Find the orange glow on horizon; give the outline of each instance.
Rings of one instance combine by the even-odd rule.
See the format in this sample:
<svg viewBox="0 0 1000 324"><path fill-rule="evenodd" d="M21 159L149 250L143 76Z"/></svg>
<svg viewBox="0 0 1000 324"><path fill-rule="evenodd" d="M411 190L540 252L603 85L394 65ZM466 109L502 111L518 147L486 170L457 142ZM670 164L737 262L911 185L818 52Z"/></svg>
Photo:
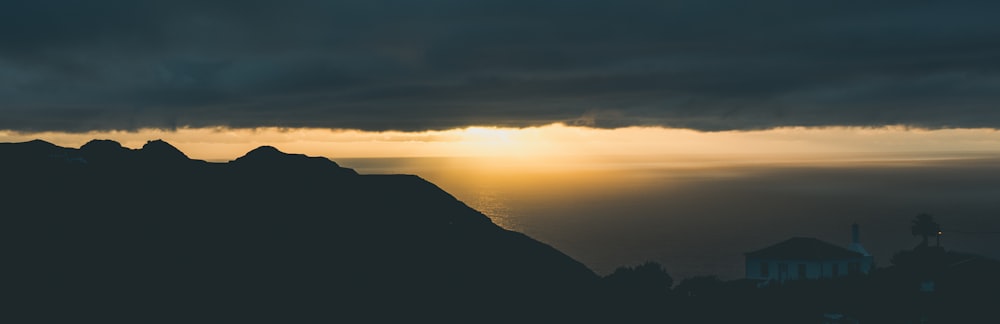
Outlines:
<svg viewBox="0 0 1000 324"><path fill-rule="evenodd" d="M84 133L43 132L37 133L0 132L0 142L21 142L39 138L61 146L78 147L93 139L112 139L134 149L153 139L162 139L174 145L192 158L213 161L232 160L261 145L272 145L285 152L339 158L386 157L501 157L538 162L563 159L577 160L610 156L645 157L659 156L672 158L697 156L727 159L736 157L765 162L774 159L863 155L893 156L911 154L921 155L947 153L1000 153L1000 131L993 129L953 129L931 130L892 126L876 128L841 127L810 128L794 127L752 131L703 132L691 130L654 127L633 127L614 129L600 129L553 124L545 126L521 128L474 127L436 131L408 132L391 131L373 132L353 130L300 128L260 128L250 129L210 128L182 128L175 130L145 129L133 132L119 131L99 131Z"/></svg>

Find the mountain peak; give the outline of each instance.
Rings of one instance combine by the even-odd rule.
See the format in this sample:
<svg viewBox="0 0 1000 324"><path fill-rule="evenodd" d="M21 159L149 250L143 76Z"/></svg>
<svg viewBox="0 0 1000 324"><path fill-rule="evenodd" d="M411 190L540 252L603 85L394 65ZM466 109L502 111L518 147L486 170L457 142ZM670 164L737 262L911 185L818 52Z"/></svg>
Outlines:
<svg viewBox="0 0 1000 324"><path fill-rule="evenodd" d="M264 145L266 146L261 146L254 149L248 152L245 156L275 156L290 155L283 152L272 146Z"/></svg>
<svg viewBox="0 0 1000 324"><path fill-rule="evenodd" d="M236 159L232 162L243 163L269 162L288 161L295 161L309 159L319 159L328 160L324 158L314 157L308 157L303 154L291 154L283 152L272 146L260 146L248 152L243 156Z"/></svg>
<svg viewBox="0 0 1000 324"><path fill-rule="evenodd" d="M352 169L340 167L337 163L324 157L312 157L301 154L293 154L285 153L272 146L261 146L250 151L243 156L231 161L235 165L254 167L277 168L300 171L311 170L320 170L331 169L343 173L356 175L357 173Z"/></svg>
<svg viewBox="0 0 1000 324"><path fill-rule="evenodd" d="M164 160L188 160L189 158L185 154L175 147L168 143L160 139L148 141L141 149L140 152L144 155L154 158Z"/></svg>
<svg viewBox="0 0 1000 324"><path fill-rule="evenodd" d="M34 146L53 147L58 147L58 146L52 143L39 139L34 139L23 143L25 144Z"/></svg>
<svg viewBox="0 0 1000 324"><path fill-rule="evenodd" d="M121 156L131 150L122 146L120 143L112 140L100 140L96 139L88 142L80 147L79 151L89 158L93 158L97 157L104 158L108 158Z"/></svg>
<svg viewBox="0 0 1000 324"><path fill-rule="evenodd" d="M80 149L86 151L98 151L119 150L123 148L119 142L112 140L108 140L94 139L81 146Z"/></svg>

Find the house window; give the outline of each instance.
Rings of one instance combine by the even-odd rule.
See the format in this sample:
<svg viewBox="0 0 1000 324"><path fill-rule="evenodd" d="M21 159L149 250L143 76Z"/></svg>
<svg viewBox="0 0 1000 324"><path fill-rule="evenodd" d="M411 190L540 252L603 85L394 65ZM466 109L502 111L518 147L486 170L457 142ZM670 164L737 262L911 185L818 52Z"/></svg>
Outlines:
<svg viewBox="0 0 1000 324"><path fill-rule="evenodd" d="M767 262L761 262L760 265L760 273L762 277L765 277L769 276L769 266Z"/></svg>
<svg viewBox="0 0 1000 324"><path fill-rule="evenodd" d="M839 264L837 263L833 263L831 266L831 275L832 277L836 277L839 276L839 269L840 271Z"/></svg>
<svg viewBox="0 0 1000 324"><path fill-rule="evenodd" d="M857 274L861 272L860 269L860 263L858 262L850 262L848 265L848 273L851 274Z"/></svg>
<svg viewBox="0 0 1000 324"><path fill-rule="evenodd" d="M784 263L779 263L778 266L779 271L779 275L782 277L787 277L788 275L788 264Z"/></svg>
<svg viewBox="0 0 1000 324"><path fill-rule="evenodd" d="M803 279L807 277L806 266L806 264L802 263L803 264L798 264L798 272L797 274L799 278L803 278Z"/></svg>

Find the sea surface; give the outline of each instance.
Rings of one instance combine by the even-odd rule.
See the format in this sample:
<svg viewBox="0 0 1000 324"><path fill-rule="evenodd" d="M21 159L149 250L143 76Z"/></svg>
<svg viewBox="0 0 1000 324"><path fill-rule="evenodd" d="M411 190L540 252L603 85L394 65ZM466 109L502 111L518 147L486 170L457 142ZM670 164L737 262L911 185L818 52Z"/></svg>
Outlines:
<svg viewBox="0 0 1000 324"><path fill-rule="evenodd" d="M723 279L736 279L744 276L743 254L792 237L813 237L843 246L850 244L852 222L861 225L861 243L874 255L877 266L889 265L893 252L914 247L921 240L910 233L910 222L918 213L930 213L944 230L939 243L949 249L1000 258L1000 159L994 156L970 154L943 154L939 156L884 156L818 157L790 159L758 156L740 157L651 157L617 156L537 160L521 158L365 158L333 159L343 166L353 168L363 174L414 174L429 180L505 228L527 234L560 250L604 276L620 266L633 266L646 261L659 261L676 280L701 275L715 275Z"/></svg>

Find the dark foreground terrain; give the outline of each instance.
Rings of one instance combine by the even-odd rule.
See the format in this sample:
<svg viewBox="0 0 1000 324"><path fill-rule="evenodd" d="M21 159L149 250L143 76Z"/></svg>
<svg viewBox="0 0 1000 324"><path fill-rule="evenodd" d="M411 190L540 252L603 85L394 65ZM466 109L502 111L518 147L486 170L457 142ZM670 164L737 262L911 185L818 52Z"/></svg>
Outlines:
<svg viewBox="0 0 1000 324"><path fill-rule="evenodd" d="M41 323L57 318L130 321L217 322L408 321L412 320L480 322L489 321L516 321L527 316L555 321L580 319L589 307L598 277L584 265L543 243L494 225L489 219L422 178L408 175L360 175L327 159L283 153L271 147L260 147L227 164L192 160L165 142L153 140L140 149L127 149L112 141L92 141L78 149L59 147L43 141L0 144L4 178L2 198L2 226L10 254L3 256L9 286L4 288L15 306Z"/></svg>
<svg viewBox="0 0 1000 324"><path fill-rule="evenodd" d="M505 230L431 183L412 175L360 175L327 159L284 153L266 145L226 164L193 160L163 141L150 141L140 149L125 149L115 142L94 140L78 149L60 147L46 142L0 143L0 168L4 173L0 194L0 226L4 243L3 266L4 323L124 322L129 323L169 322L363 323L832 323L998 323L995 307L1000 304L1000 261L926 245L898 253L869 275L764 285L750 280L721 281L713 277L688 278L676 284L661 265L652 263L622 268L603 278L554 248L519 233Z"/></svg>

